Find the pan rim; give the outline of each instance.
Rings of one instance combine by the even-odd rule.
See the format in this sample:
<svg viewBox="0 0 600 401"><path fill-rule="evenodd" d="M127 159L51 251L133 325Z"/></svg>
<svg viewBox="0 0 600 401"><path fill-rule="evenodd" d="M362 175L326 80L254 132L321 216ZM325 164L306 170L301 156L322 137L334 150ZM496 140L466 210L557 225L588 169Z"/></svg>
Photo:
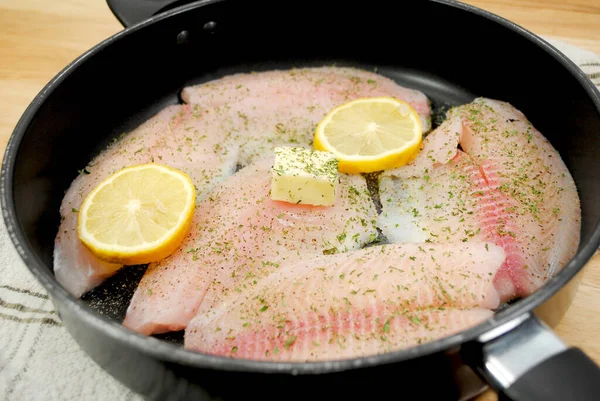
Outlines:
<svg viewBox="0 0 600 401"><path fill-rule="evenodd" d="M210 4L227 0L202 0L178 7L133 25L118 32L89 49L70 63L46 84L27 107L15 127L6 147L1 170L0 190L3 217L9 236L21 259L36 279L49 294L53 302L60 302L63 309L69 309L71 313L112 339L135 349L139 352L160 360L195 367L232 371L293 374L311 374L326 373L400 362L454 349L509 321L525 315L551 297L583 269L600 245L600 220L596 224L590 238L556 276L550 279L535 293L500 312L490 319L465 331L431 342L406 349L366 357L316 362L280 362L260 361L214 356L190 350L155 338L142 335L126 329L118 322L96 313L58 284L52 273L34 252L17 218L12 188L16 154L27 129L48 95L56 89L78 66L121 38L164 19ZM536 45L558 61L578 82L586 92L600 114L600 93L579 67L553 46L535 34L504 18L470 5L454 0L428 0L478 15L511 31Z"/></svg>

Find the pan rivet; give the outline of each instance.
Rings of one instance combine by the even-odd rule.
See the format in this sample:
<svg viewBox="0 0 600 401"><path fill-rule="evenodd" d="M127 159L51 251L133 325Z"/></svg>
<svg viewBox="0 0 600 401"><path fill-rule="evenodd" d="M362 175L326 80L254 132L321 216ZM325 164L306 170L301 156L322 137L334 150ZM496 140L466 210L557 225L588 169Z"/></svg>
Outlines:
<svg viewBox="0 0 600 401"><path fill-rule="evenodd" d="M217 23L214 21L210 21L206 23L205 23L203 27L204 30L212 33L216 28L217 27Z"/></svg>
<svg viewBox="0 0 600 401"><path fill-rule="evenodd" d="M177 43L180 44L184 44L188 42L189 40L189 35L190 37L189 31L185 30L183 31L181 31L177 36Z"/></svg>

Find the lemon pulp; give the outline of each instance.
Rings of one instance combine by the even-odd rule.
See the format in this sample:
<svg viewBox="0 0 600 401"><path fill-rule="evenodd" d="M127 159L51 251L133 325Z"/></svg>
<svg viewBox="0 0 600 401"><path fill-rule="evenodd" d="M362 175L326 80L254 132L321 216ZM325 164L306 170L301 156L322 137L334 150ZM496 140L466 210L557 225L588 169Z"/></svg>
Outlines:
<svg viewBox="0 0 600 401"><path fill-rule="evenodd" d="M90 192L81 205L78 217L78 235L83 244L100 259L108 262L128 265L150 263L164 258L177 249L189 229L195 208L196 196L195 188L189 176L181 171L163 165L151 163L125 167L102 181Z"/></svg>
<svg viewBox="0 0 600 401"><path fill-rule="evenodd" d="M327 114L317 126L314 139L314 149L332 152L338 159L340 172L351 173L374 172L399 167L409 162L419 150L422 140L422 128L419 115L408 103L391 97L374 97L357 99L336 107Z"/></svg>

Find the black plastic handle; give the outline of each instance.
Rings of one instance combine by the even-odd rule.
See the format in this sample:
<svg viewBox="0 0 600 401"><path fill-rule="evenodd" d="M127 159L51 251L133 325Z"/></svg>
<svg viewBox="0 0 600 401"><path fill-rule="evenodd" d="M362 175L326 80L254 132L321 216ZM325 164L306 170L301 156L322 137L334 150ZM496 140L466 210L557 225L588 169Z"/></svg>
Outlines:
<svg viewBox="0 0 600 401"><path fill-rule="evenodd" d="M578 348L570 348L549 358L531 369L518 379L509 387L499 392L499 401L587 401L600 400L600 368L583 352Z"/></svg>
<svg viewBox="0 0 600 401"><path fill-rule="evenodd" d="M470 365L498 392L500 401L600 401L600 367L578 348L567 346L546 324L533 314L527 313L503 324L484 334L475 341L465 344L462 354L464 361Z"/></svg>
<svg viewBox="0 0 600 401"><path fill-rule="evenodd" d="M107 3L111 11L124 27L129 27L161 13L180 6L192 3L196 0L107 0Z"/></svg>

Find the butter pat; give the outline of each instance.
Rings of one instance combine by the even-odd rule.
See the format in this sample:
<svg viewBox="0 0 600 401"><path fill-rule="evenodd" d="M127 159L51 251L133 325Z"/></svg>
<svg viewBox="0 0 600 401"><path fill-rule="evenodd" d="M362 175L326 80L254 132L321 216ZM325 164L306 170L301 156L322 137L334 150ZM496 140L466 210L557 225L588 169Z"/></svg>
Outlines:
<svg viewBox="0 0 600 401"><path fill-rule="evenodd" d="M313 150L300 147L277 147L273 150L275 154L274 162L271 172L272 176L271 183L271 199L297 204L306 204L318 206L330 206L334 204L336 198L339 181L338 162L333 154L326 152Z"/></svg>

